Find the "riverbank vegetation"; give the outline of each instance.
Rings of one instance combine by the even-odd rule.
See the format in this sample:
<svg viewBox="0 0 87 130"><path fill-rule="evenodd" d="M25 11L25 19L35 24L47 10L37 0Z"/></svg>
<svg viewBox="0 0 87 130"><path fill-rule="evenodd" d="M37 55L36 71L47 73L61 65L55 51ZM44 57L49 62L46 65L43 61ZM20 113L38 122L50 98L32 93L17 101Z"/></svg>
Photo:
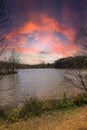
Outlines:
<svg viewBox="0 0 87 130"><path fill-rule="evenodd" d="M0 124L0 130L35 130L33 129L38 130L87 130L87 120L86 122L87 114L87 106L85 105L78 108L72 109L70 109L66 111L52 111L54 112L45 113L40 116L30 118L26 120L23 120L21 119L13 123L12 124L9 120L9 122L6 121L6 122L1 121Z"/></svg>
<svg viewBox="0 0 87 130"><path fill-rule="evenodd" d="M58 99L52 100L53 99L49 100L41 100L34 98L30 98L25 100L24 104L19 105L14 108L6 109L7 110L1 109L0 112L0 120L8 121L12 122L17 121L20 119L24 119L24 120L29 118L33 116L39 116L44 113L49 113L55 111L65 111L79 107L83 105L87 104L87 93L82 93L78 94L74 97L72 97L68 99L67 100L65 93L63 99L57 100Z"/></svg>
<svg viewBox="0 0 87 130"><path fill-rule="evenodd" d="M18 72L18 66L17 66L19 62L20 58L19 52L18 54L14 49L8 54L10 55L6 57L5 55L5 60L7 61L1 61L0 64L0 76L6 76L4 75L14 74Z"/></svg>

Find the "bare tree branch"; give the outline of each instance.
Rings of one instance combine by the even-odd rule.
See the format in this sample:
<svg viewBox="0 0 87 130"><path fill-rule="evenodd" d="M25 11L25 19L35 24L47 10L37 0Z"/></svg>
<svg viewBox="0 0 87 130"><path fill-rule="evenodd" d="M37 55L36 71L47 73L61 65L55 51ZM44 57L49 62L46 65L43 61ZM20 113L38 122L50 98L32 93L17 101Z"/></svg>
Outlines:
<svg viewBox="0 0 87 130"><path fill-rule="evenodd" d="M67 71L64 76L64 84L65 82L68 86L69 84L69 88L70 86L78 88L82 90L85 90L87 93L87 74L83 72L85 71L84 70L76 68L68 70Z"/></svg>
<svg viewBox="0 0 87 130"><path fill-rule="evenodd" d="M0 0L0 57L2 55L6 48L8 44L7 40L6 39L7 28L9 27L8 24L9 19L8 6L8 0ZM5 68L4 69L1 63L0 66L0 77L1 79L4 74Z"/></svg>
<svg viewBox="0 0 87 130"><path fill-rule="evenodd" d="M9 18L9 16L7 6L7 0L0 0L0 56L1 56L7 46L7 42L5 38L6 31L7 25Z"/></svg>

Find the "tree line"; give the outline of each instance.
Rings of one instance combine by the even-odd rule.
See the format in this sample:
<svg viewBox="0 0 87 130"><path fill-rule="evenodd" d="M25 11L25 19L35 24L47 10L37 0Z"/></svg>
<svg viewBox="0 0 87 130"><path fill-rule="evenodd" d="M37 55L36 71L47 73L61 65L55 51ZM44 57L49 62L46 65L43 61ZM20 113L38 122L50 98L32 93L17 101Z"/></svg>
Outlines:
<svg viewBox="0 0 87 130"><path fill-rule="evenodd" d="M57 68L87 68L87 56L77 56L73 57L63 58L55 61L54 63L54 67Z"/></svg>
<svg viewBox="0 0 87 130"><path fill-rule="evenodd" d="M0 64L2 66L3 70L4 68L8 70L7 71L9 74L9 70L13 72L13 74L16 70L17 72L17 69L26 69L39 68L37 69L42 68L83 68L83 69L87 68L87 56L78 56L72 57L62 58L57 60L53 63L44 63L31 65L29 64L23 64L19 62L20 58L20 56L18 59L18 54L13 50L11 53L11 54L7 61L1 61Z"/></svg>

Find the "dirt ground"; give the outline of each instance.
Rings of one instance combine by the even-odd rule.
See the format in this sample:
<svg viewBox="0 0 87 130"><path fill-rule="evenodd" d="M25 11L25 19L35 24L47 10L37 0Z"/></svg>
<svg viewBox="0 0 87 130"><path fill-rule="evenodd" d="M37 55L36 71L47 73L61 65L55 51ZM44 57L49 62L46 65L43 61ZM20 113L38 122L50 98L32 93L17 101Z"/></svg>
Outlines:
<svg viewBox="0 0 87 130"><path fill-rule="evenodd" d="M64 112L56 112L58 111L54 112L46 113L39 117L33 117L24 121L23 120L17 121L19 122L11 123L1 122L0 125L0 130L87 130L87 106L83 106L83 107L78 108Z"/></svg>

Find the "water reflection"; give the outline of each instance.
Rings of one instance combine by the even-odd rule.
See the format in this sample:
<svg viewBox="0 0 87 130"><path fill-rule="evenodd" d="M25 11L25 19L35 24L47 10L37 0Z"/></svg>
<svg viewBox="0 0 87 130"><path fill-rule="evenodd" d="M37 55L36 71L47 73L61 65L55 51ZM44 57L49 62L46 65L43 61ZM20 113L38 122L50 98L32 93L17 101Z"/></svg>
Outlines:
<svg viewBox="0 0 87 130"><path fill-rule="evenodd" d="M68 87L63 84L62 85L63 80L63 76L65 72L65 70L53 69L30 69L28 70L20 70L18 74L12 75L7 76L0 80L0 105L2 106L6 105L11 105L16 104L25 100L26 97L30 97L45 98L59 98L63 97L64 92L68 93L66 94L68 95L78 90L76 88L72 89L73 88L66 88Z"/></svg>
<svg viewBox="0 0 87 130"><path fill-rule="evenodd" d="M19 92L17 85L19 81L19 76L17 75L11 75L7 76L0 80L0 105L2 106L7 105L5 106L10 105L11 105L18 102L18 98Z"/></svg>

